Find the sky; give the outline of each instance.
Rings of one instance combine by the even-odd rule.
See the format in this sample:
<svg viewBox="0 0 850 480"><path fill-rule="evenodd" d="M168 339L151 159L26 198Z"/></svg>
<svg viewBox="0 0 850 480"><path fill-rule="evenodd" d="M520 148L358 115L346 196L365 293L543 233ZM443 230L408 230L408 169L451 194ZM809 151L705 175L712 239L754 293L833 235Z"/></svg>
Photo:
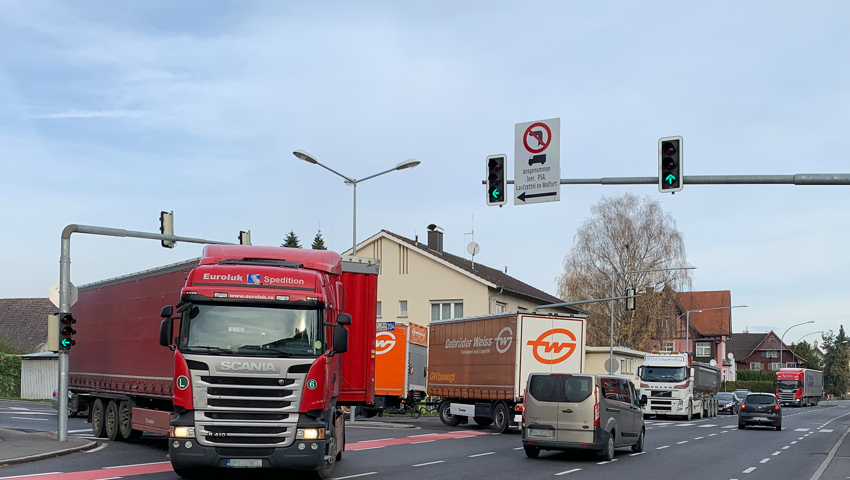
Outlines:
<svg viewBox="0 0 850 480"><path fill-rule="evenodd" d="M850 6L845 2L559 2L412 2L0 1L0 298L43 297L58 278L61 230L70 223L158 232L160 210L174 211L176 235L235 242L240 230L251 230L254 245L279 245L291 229L308 245L320 228L328 246L339 252L352 246L352 189L331 172L293 157L293 150L305 149L326 165L352 178L363 178L415 157L421 165L365 181L357 187L357 239L361 242L383 229L424 240L429 223L445 229L445 250L463 256L472 237L482 248L475 259L553 294L576 231L600 198L630 192L658 200L683 232L695 290L732 290L732 303L749 305L733 311L733 331L783 331L798 322L816 321L789 331L786 342L812 332L850 326L846 316L850 186L688 185L677 195L661 194L655 186L563 185L559 202L530 205L509 205L487 208L483 180L487 155L506 153L513 172L514 124L560 117L561 178L656 176L658 138L682 135L684 175L850 173L847 154L836 150L846 138L850 119ZM71 281L79 285L197 257L203 247L186 242L165 250L158 241L73 235Z"/></svg>

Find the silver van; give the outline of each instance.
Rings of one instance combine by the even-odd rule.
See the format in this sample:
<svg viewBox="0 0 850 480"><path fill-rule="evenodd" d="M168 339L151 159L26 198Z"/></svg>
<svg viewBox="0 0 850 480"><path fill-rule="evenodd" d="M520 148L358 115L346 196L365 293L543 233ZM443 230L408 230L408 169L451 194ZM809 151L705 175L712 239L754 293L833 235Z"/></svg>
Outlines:
<svg viewBox="0 0 850 480"><path fill-rule="evenodd" d="M565 450L578 449L593 450L606 460L612 460L617 447L630 446L633 452L643 452L645 429L642 412L642 400L637 394L631 381L624 377L588 374L559 374L531 373L524 399L522 442L526 455L531 458L537 458L541 450Z"/></svg>

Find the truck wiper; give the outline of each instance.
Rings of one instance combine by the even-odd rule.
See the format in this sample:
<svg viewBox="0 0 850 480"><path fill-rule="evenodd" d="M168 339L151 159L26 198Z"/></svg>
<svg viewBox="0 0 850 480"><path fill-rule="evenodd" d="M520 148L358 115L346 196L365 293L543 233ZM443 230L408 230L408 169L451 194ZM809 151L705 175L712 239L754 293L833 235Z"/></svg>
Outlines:
<svg viewBox="0 0 850 480"><path fill-rule="evenodd" d="M258 345L246 345L239 347L239 350L243 350L247 349L252 350L264 352L274 353L279 356L286 357L291 357L294 355L286 351L274 348L265 347Z"/></svg>
<svg viewBox="0 0 850 480"><path fill-rule="evenodd" d="M212 352L217 352L233 354L235 353L233 350L221 347L216 346L211 346L195 345L186 347L190 349L195 349L197 348L202 349L206 349Z"/></svg>

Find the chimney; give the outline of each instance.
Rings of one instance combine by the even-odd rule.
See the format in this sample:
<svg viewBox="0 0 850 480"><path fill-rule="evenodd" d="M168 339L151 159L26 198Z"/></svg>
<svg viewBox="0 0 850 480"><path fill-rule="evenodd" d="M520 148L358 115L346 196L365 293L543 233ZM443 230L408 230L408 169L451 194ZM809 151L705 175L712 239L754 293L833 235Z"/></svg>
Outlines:
<svg viewBox="0 0 850 480"><path fill-rule="evenodd" d="M430 224L427 228L428 232L427 242L428 248L429 248L439 253L443 253L443 229L434 224Z"/></svg>

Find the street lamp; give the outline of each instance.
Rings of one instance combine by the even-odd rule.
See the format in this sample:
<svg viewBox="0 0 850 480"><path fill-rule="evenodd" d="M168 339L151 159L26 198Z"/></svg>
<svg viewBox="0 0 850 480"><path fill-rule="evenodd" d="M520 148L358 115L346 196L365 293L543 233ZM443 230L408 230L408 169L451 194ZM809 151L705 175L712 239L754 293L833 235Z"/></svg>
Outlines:
<svg viewBox="0 0 850 480"><path fill-rule="evenodd" d="M697 313L705 311L726 309L739 308L745 308L749 306L745 305L739 305L737 306L721 307L700 309L696 310L692 310L686 311L686 342L685 346L686 350L690 351L689 346L689 314L693 312L693 313Z"/></svg>
<svg viewBox="0 0 850 480"><path fill-rule="evenodd" d="M611 275L611 280L612 286L611 291L610 320L610 342L609 365L609 373L614 374L613 351L614 309L615 287L615 279L616 275L657 272L679 270L687 270L696 269L696 267L671 267L673 268L654 269L630 271L621 272L613 271Z"/></svg>
<svg viewBox="0 0 850 480"><path fill-rule="evenodd" d="M314 156L303 150L296 150L292 154L300 159L312 164L318 165L345 179L345 184L353 187L353 234L352 255L356 255L357 251L356 240L356 190L357 184L362 182L393 171L413 168L422 163L416 159L412 158L399 163L395 167L360 179L355 179L342 174L319 162Z"/></svg>
<svg viewBox="0 0 850 480"><path fill-rule="evenodd" d="M783 363L784 339L784 335L791 329L797 326L814 323L816 322L813 320L808 321L793 325L788 328L783 334L780 340L781 343L780 348L780 368L783 368Z"/></svg>

